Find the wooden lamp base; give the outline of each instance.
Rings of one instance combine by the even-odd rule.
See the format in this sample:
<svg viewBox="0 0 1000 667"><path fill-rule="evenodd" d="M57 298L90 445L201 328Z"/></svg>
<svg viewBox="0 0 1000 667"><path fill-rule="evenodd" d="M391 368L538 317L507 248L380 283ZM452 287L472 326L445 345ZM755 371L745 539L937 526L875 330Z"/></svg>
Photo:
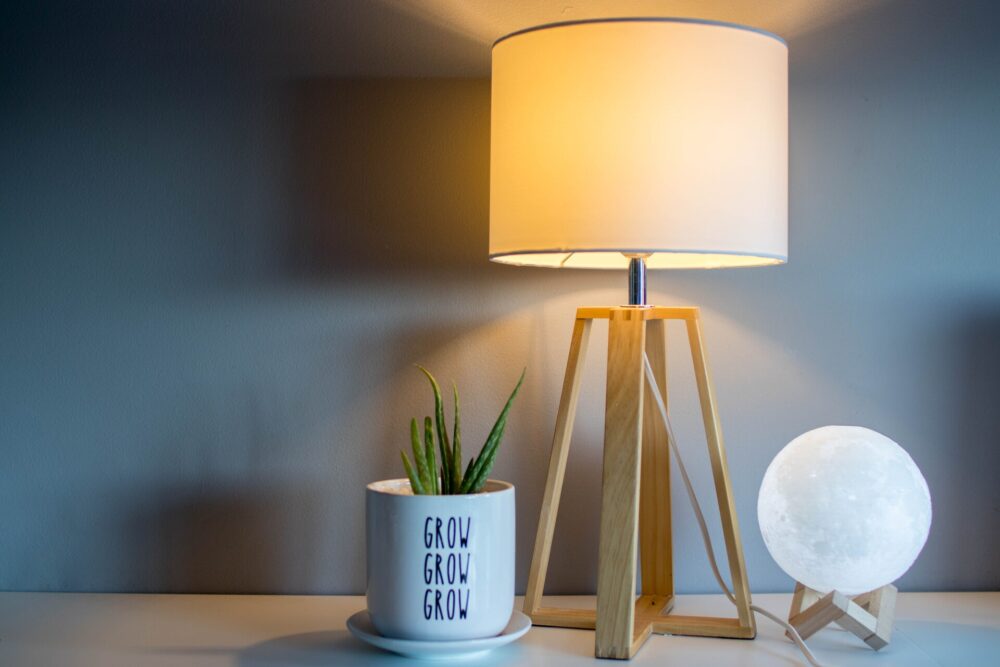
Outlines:
<svg viewBox="0 0 1000 667"><path fill-rule="evenodd" d="M595 629L595 655L600 658L631 659L652 633L753 639L756 632L739 531L715 398L704 349L698 308L627 307L579 308L574 326L523 609L537 625ZM669 452L667 433L645 381L644 353L648 355L661 396L666 397L666 320L684 320L691 350L736 605L737 618L683 616L670 614L674 597L671 538ZM542 596L579 394L583 358L593 319L609 320L605 427L596 609L586 610L542 607ZM641 564L642 595L636 596L637 559Z"/></svg>
<svg viewBox="0 0 1000 667"><path fill-rule="evenodd" d="M797 582L789 614L789 622L804 640L833 621L855 635L876 651L888 645L891 638L897 589L889 584L865 594L849 597L837 591L823 595Z"/></svg>

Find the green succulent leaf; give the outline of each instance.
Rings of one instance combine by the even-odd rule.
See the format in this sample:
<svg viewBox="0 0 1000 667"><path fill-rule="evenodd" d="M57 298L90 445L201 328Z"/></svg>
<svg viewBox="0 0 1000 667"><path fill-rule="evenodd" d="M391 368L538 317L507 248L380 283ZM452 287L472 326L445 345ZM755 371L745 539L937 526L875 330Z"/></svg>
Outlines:
<svg viewBox="0 0 1000 667"><path fill-rule="evenodd" d="M448 494L453 493L451 482L453 478L452 471L454 466L453 455L445 424L443 404L440 388L434 376L423 366L417 365L417 368L423 372L429 381L433 389L435 404L435 422L439 445L442 457L442 494Z"/></svg>
<svg viewBox="0 0 1000 667"><path fill-rule="evenodd" d="M460 488L462 480L462 459L460 413L459 399L457 387L453 380L454 412L454 420L452 446L453 466L452 472L453 476L452 483L453 488Z"/></svg>
<svg viewBox="0 0 1000 667"><path fill-rule="evenodd" d="M438 474L434 450L434 441L431 417L425 417L424 422L424 441L425 455L430 477L430 482L429 493L435 495L439 495Z"/></svg>
<svg viewBox="0 0 1000 667"><path fill-rule="evenodd" d="M483 487L488 478L495 461L498 450L499 443L502 438L506 424L506 418L498 426L496 430L496 436L489 438L485 444L481 453L477 460L477 465L471 472L470 478L463 493L478 493Z"/></svg>
<svg viewBox="0 0 1000 667"><path fill-rule="evenodd" d="M472 478L472 471L475 465L476 457L472 457L469 462L464 474L459 493L463 494L468 493L467 489L471 486Z"/></svg>
<svg viewBox="0 0 1000 667"><path fill-rule="evenodd" d="M526 369L524 369L516 385L504 406L484 444L482 449L474 464L463 481L460 493L475 493L480 491L484 485L493 466L500 442L502 439L510 409L525 377Z"/></svg>
<svg viewBox="0 0 1000 667"><path fill-rule="evenodd" d="M411 419L410 429L411 441L411 446L417 475L423 488L430 493L431 485L431 475L433 471L428 468L424 446L420 438L418 427L416 419Z"/></svg>
<svg viewBox="0 0 1000 667"><path fill-rule="evenodd" d="M422 441L419 432L419 425L416 419L411 420L410 429L411 443L415 465L412 465L405 451L401 451L401 457L414 494L427 495L467 494L481 492L493 467L505 430L510 410L526 376L526 369L522 371L518 381L503 407L478 456L473 456L462 473L462 458L461 411L457 386L453 381L454 419L450 442L445 422L444 410L440 387L433 375L425 367L417 365L427 378L433 390L435 405L434 418L424 417ZM435 433L441 458L439 468L434 445Z"/></svg>
<svg viewBox="0 0 1000 667"><path fill-rule="evenodd" d="M415 495L422 495L426 493L410 462L405 452L401 450L400 452L404 467L411 484L411 489Z"/></svg>

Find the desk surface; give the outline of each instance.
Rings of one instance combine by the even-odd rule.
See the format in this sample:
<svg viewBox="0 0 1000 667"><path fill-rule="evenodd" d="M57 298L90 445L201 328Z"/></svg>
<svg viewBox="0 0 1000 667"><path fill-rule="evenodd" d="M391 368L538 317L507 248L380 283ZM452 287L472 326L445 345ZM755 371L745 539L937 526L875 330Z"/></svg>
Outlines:
<svg viewBox="0 0 1000 667"><path fill-rule="evenodd" d="M369 647L355 640L345 629L346 617L365 606L364 597L0 593L0 666L30 665L156 667L182 665L187 667L360 665L391 666L431 664L407 660ZM966 667L1000 665L1000 593L900 593L893 643L876 654L848 633L832 627L819 632L808 643L826 667L865 665L917 667L947 665ZM696 667L702 665L774 666L806 664L794 646L783 637L781 629L767 619L758 618L759 637L753 641L653 636L630 664ZM480 667L535 665L549 667L624 664L593 659L593 632L535 627L518 643L494 651L488 657L463 663ZM722 596L680 596L675 610L679 613L728 615L731 608ZM755 595L754 602L783 616L788 610L790 595ZM591 598L555 598L559 604L592 604Z"/></svg>

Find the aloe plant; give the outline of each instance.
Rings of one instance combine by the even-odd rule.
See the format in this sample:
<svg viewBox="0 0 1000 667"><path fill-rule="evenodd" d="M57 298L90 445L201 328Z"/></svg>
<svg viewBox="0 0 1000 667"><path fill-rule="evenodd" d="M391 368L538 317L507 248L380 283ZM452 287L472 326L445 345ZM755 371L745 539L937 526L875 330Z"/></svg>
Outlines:
<svg viewBox="0 0 1000 667"><path fill-rule="evenodd" d="M424 418L422 439L416 418L411 420L410 433L413 462L401 449L401 458L414 495L444 495L477 493L481 491L494 464L498 449L504 433L510 409L524 379L524 370L500 413L478 455L470 459L463 473L462 460L462 440L459 397L456 384L452 384L454 403L454 421L450 438L447 428L440 386L432 374L426 368L417 365L429 381L433 391L435 405L434 420L429 416ZM440 457L440 470L437 465L435 451L435 438Z"/></svg>

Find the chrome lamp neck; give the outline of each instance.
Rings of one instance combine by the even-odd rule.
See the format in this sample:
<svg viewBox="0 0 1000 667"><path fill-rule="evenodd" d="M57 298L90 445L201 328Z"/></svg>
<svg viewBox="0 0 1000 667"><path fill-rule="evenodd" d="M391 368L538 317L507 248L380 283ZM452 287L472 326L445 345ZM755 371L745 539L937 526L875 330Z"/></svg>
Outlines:
<svg viewBox="0 0 1000 667"><path fill-rule="evenodd" d="M645 254L641 255L635 254L633 255L625 255L629 258L628 279L628 284L629 300L628 305L633 306L647 306L646 273L646 258L649 256Z"/></svg>

